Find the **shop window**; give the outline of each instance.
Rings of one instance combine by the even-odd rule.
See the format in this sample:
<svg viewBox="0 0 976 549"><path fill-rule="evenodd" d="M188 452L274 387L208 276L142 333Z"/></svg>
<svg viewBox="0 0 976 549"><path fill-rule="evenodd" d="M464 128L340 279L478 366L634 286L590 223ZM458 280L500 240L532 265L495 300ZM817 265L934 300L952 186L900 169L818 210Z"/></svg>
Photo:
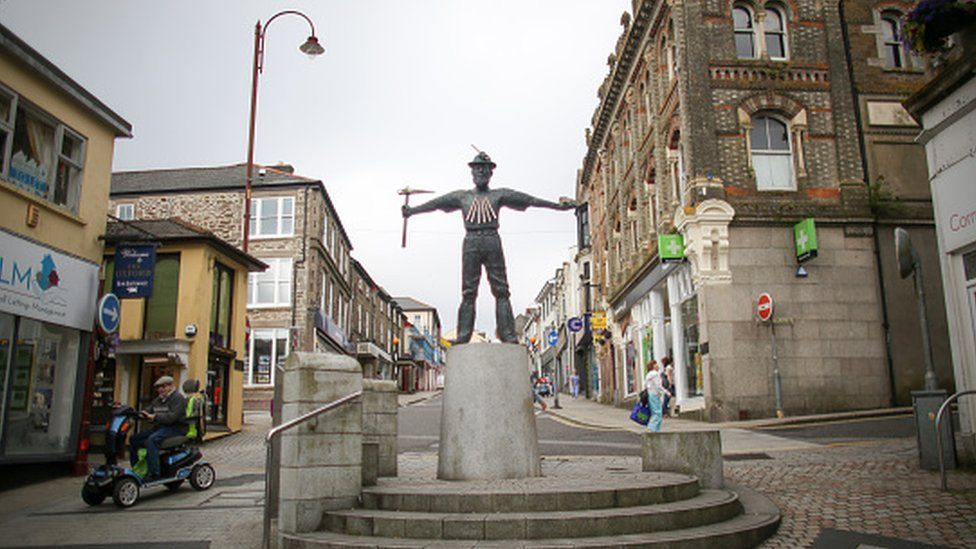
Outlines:
<svg viewBox="0 0 976 549"><path fill-rule="evenodd" d="M16 334L12 334L15 325L11 316L0 313L0 357L9 363L9 377L4 380L4 401L3 431L6 455L21 455L63 453L72 451L70 438L74 426L72 420L79 370L80 333L76 330L24 318L20 318Z"/></svg>
<svg viewBox="0 0 976 549"><path fill-rule="evenodd" d="M128 203L118 204L116 208L116 212L115 217L120 220L124 221L128 221L134 219L134 204Z"/></svg>
<svg viewBox="0 0 976 549"><path fill-rule="evenodd" d="M8 90L0 87L0 175L22 190L65 208L72 212L77 212L82 182L86 140L56 119Z"/></svg>
<svg viewBox="0 0 976 549"><path fill-rule="evenodd" d="M738 5L734 7L732 12L734 29L736 52L737 58L742 59L756 59L755 37L753 21L753 15L749 7Z"/></svg>
<svg viewBox="0 0 976 549"><path fill-rule="evenodd" d="M787 124L779 119L767 114L759 114L752 117L752 126L749 133L752 166L755 172L757 190L795 190L793 167L793 157L791 147L791 140Z"/></svg>
<svg viewBox="0 0 976 549"><path fill-rule="evenodd" d="M289 333L287 329L262 329L253 331L245 367L244 384L251 386L269 386L274 384L275 378L275 367L280 364L283 368L288 352L288 337Z"/></svg>
<svg viewBox="0 0 976 549"><path fill-rule="evenodd" d="M266 198L256 198L252 199L250 223L250 235L255 238L272 238L294 236L294 197L268 197Z"/></svg>
<svg viewBox="0 0 976 549"><path fill-rule="evenodd" d="M207 423L214 425L226 425L227 420L229 389L229 374L231 358L220 354L211 353L208 363L205 391L207 402L205 414Z"/></svg>
<svg viewBox="0 0 976 549"><path fill-rule="evenodd" d="M292 258L267 258L261 260L269 265L266 271L259 273L249 273L249 279L248 306L263 307L287 306L291 304Z"/></svg>
<svg viewBox="0 0 976 549"><path fill-rule="evenodd" d="M777 7L767 7L765 11L765 17L763 21L763 28L765 40L766 53L771 60L784 60L788 59L787 46L786 21L783 11Z"/></svg>
<svg viewBox="0 0 976 549"><path fill-rule="evenodd" d="M152 296L146 299L144 317L144 337L148 340L175 337L176 320L179 292L180 259L178 254L157 254L154 271Z"/></svg>
<svg viewBox="0 0 976 549"><path fill-rule="evenodd" d="M229 348L231 344L231 329L234 271L221 263L215 261L212 294L211 321L210 330L210 344L223 348Z"/></svg>
<svg viewBox="0 0 976 549"><path fill-rule="evenodd" d="M681 304L681 310L683 329L683 340L685 349L681 350L685 353L684 361L687 397L703 395L702 359L699 347L699 325L697 296L693 296Z"/></svg>

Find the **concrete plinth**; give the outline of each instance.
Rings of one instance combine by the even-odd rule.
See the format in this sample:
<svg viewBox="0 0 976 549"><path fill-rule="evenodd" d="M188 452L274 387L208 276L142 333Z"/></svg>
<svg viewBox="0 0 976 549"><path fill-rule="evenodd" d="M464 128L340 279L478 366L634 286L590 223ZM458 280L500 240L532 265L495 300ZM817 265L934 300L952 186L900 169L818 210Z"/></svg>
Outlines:
<svg viewBox="0 0 976 549"><path fill-rule="evenodd" d="M723 462L720 435L718 431L702 431L698 432L669 432L647 433L643 435L642 458L642 471L657 471L681 473L696 476L702 488L715 489L723 488L724 483Z"/></svg>
<svg viewBox="0 0 976 549"><path fill-rule="evenodd" d="M464 344L449 348L447 353L438 462L438 478L445 480L499 479L536 477L541 475L539 454L529 375L529 364L526 350L522 346L511 344Z"/></svg>
<svg viewBox="0 0 976 549"><path fill-rule="evenodd" d="M362 479L363 407L360 399L325 413L281 434L280 498L278 527L281 533L308 532L319 528L324 511L354 507L361 493ZM345 355L292 352L288 357L283 378L282 419L287 421L312 411L330 402L362 390L362 369L357 361Z"/></svg>

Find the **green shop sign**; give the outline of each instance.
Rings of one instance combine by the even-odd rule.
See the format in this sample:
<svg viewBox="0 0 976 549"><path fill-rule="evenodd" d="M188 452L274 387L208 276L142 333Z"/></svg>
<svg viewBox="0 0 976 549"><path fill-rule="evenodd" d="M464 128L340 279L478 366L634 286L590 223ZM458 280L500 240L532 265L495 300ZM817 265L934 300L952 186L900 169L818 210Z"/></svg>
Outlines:
<svg viewBox="0 0 976 549"><path fill-rule="evenodd" d="M682 262L685 258L683 240L683 236L679 234L658 235L658 241L659 255L662 262Z"/></svg>
<svg viewBox="0 0 976 549"><path fill-rule="evenodd" d="M815 222L813 218L808 218L794 225L794 240L797 262L801 263L818 256L818 249Z"/></svg>

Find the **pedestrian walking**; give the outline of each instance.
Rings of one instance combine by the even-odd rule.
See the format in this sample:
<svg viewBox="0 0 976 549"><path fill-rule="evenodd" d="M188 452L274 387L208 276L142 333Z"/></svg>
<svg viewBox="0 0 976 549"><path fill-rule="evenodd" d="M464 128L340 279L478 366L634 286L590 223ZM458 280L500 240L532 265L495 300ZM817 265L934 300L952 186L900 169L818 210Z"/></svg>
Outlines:
<svg viewBox="0 0 976 549"><path fill-rule="evenodd" d="M648 365L648 371L644 379L644 389L647 393L648 407L651 413L651 417L647 424L649 432L659 432L661 428L662 418L663 399L666 395L670 396L670 392L663 387L662 380L662 376L659 370L659 366L656 360L652 360Z"/></svg>
<svg viewBox="0 0 976 549"><path fill-rule="evenodd" d="M579 383L580 381L578 373L574 371L570 377L571 391L573 398L577 398L579 394Z"/></svg>
<svg viewBox="0 0 976 549"><path fill-rule="evenodd" d="M674 378L673 367L670 362L672 360L668 357L666 357L661 360L664 365L664 371L662 377L662 386L667 392L663 402L662 412L664 417L671 417L671 407L672 395L674 392Z"/></svg>

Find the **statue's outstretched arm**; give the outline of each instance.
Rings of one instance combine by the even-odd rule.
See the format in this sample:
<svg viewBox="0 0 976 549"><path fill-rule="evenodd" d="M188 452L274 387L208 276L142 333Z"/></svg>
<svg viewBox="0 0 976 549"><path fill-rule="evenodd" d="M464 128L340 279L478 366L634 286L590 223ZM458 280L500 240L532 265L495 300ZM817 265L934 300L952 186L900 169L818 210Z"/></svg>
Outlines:
<svg viewBox="0 0 976 549"><path fill-rule="evenodd" d="M501 205L507 207L518 210L524 210L530 207L538 207L559 210L568 210L576 208L577 204L574 200L562 197L558 203L535 197L525 193L508 189L504 189L505 193L501 200Z"/></svg>
<svg viewBox="0 0 976 549"><path fill-rule="evenodd" d="M438 197L419 205L411 207L405 204L402 208L403 217L408 217L412 215L430 212L437 210L448 212L459 210L462 206L460 198L464 191L454 191Z"/></svg>

